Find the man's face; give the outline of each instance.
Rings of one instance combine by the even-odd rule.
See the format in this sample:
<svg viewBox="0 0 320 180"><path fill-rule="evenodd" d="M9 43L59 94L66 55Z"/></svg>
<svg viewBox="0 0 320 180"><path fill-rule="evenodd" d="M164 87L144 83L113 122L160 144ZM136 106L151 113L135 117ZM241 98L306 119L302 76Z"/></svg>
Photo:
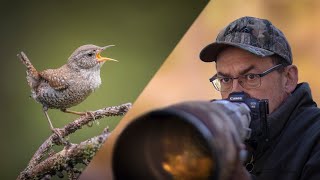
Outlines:
<svg viewBox="0 0 320 180"><path fill-rule="evenodd" d="M232 77L234 78L240 75L252 74L259 74L267 70L275 65L270 57L260 57L238 48L232 47L228 47L220 53L217 59L216 63L217 75L225 77ZM248 89L243 88L238 82L238 78L233 80L233 85L232 90L225 92L221 92L222 98L227 98L231 92L239 92L243 91L248 94L253 98L262 99L269 99L269 108L270 114L287 98L288 94L285 90L285 76L280 71L274 71L261 78L261 83L260 87Z"/></svg>

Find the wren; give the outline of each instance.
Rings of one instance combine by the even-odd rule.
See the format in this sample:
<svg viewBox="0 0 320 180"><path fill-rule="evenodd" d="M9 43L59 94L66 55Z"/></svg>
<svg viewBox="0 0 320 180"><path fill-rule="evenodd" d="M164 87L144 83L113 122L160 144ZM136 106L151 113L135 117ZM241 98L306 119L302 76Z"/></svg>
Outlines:
<svg viewBox="0 0 320 180"><path fill-rule="evenodd" d="M68 59L67 63L56 69L49 69L41 71L37 71L24 53L22 51L18 56L27 69L27 82L31 89L31 97L42 105L44 113L49 123L51 130L58 135L61 140L61 136L58 131L58 130L54 128L48 114L48 109L59 109L64 112L80 115L84 115L89 112L80 112L68 110L68 108L75 106L83 101L96 89L100 86L101 82L100 73L100 69L107 60L118 61L114 59L103 57L99 54L105 49L114 45L102 47L90 44L81 46L74 51Z"/></svg>

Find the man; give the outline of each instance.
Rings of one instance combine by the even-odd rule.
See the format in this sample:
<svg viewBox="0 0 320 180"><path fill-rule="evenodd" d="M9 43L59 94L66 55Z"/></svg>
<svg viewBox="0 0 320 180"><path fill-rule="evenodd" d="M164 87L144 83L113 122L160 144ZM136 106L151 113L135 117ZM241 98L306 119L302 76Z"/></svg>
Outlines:
<svg viewBox="0 0 320 180"><path fill-rule="evenodd" d="M268 118L269 128L269 137L268 141L258 142L255 147L247 146L251 151L246 167L251 174L252 179L259 179L271 180L275 179L288 180L301 180L320 179L320 111L312 98L310 89L307 83L298 84L298 71L296 66L292 64L292 55L290 46L282 32L274 26L267 20L251 17L243 17L236 20L223 29L217 37L216 42L210 44L203 49L200 54L201 61L210 62L215 61L216 65L217 74L210 79L216 89L221 92L222 98L227 98L231 92L244 92L253 98L269 100L269 114ZM240 167L234 174L234 179L250 179L249 175L244 168Z"/></svg>

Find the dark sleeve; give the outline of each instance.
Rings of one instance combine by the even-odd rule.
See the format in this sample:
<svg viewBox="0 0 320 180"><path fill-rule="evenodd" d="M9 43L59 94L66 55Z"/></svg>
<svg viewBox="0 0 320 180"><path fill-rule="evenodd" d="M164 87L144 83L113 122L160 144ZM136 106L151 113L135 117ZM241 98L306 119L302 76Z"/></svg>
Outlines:
<svg viewBox="0 0 320 180"><path fill-rule="evenodd" d="M320 180L320 138L316 143L314 150L312 152L310 157L306 163L303 169L302 174L300 180Z"/></svg>
<svg viewBox="0 0 320 180"><path fill-rule="evenodd" d="M255 175L251 174L251 180L256 180L257 179Z"/></svg>

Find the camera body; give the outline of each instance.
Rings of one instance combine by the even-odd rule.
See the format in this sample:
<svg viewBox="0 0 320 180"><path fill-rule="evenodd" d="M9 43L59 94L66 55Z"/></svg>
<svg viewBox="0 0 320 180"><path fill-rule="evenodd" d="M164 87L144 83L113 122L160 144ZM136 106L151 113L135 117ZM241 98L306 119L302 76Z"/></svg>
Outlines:
<svg viewBox="0 0 320 180"><path fill-rule="evenodd" d="M242 103L246 104L249 108L250 110L251 122L249 127L251 130L251 137L244 142L249 145L255 149L259 143L270 140L269 139L269 125L267 120L267 116L269 113L269 109L268 100L266 99L258 100L260 99L250 98L249 95L243 92L234 92L229 95L229 97L225 100L227 100L234 103Z"/></svg>

